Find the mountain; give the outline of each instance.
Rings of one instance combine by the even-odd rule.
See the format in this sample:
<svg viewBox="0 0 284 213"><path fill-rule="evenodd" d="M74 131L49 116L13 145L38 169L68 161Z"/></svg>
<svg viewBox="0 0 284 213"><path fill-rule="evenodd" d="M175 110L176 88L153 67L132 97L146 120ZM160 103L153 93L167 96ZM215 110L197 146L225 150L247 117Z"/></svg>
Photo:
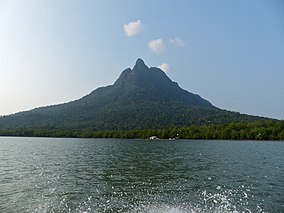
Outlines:
<svg viewBox="0 0 284 213"><path fill-rule="evenodd" d="M151 129L165 128L177 126L182 126L210 124L220 124L232 122L249 121L253 121L261 119L260 117L245 115L239 113L222 110L214 106L208 101L195 94L189 92L179 87L177 83L172 81L161 69L154 67L149 68L142 59L138 59L133 69L129 68L123 71L113 85L99 88L82 98L68 103L37 108L32 110L1 117L0 120L0 129L37 128L49 128L90 131L109 130Z"/></svg>
<svg viewBox="0 0 284 213"><path fill-rule="evenodd" d="M203 99L199 96L188 92L180 88L177 83L171 81L168 77L163 71L158 68L153 67L149 68L147 67L142 59L138 59L133 69L132 70L129 68L122 72L122 73L118 79L111 88L111 92L113 97L112 101L117 101L122 104L152 102L152 103L161 102L168 102L166 103L178 102L186 104L192 106L207 108L212 108L213 106L211 103Z"/></svg>

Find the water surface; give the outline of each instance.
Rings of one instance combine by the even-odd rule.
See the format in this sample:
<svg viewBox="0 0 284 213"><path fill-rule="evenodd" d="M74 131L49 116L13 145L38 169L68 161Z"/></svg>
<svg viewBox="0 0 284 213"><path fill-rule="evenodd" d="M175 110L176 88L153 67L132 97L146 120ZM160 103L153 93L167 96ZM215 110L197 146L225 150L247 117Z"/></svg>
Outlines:
<svg viewBox="0 0 284 213"><path fill-rule="evenodd" d="M24 138L9 138L1 137L0 142L0 212L284 212L284 142L219 141L201 141L179 140L173 141L163 140L155 141L141 140L85 139Z"/></svg>

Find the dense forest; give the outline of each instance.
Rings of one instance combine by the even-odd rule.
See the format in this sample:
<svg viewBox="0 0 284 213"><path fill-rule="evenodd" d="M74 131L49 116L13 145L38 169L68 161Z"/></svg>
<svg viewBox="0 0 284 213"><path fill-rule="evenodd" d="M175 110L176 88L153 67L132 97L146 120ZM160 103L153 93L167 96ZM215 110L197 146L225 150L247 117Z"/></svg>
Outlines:
<svg viewBox="0 0 284 213"><path fill-rule="evenodd" d="M148 68L141 59L138 59L133 69L129 68L123 71L114 84L109 86L98 88L89 94L77 100L62 104L36 108L35 109L6 116L0 116L0 129L52 129L49 131L74 130L82 132L117 131L145 130L146 129L169 129L173 127L185 127L194 125L223 124L243 122L250 122L268 119L220 109L198 95L189 92L179 87L177 83L172 81L162 70L154 67Z"/></svg>
<svg viewBox="0 0 284 213"><path fill-rule="evenodd" d="M36 108L35 109L6 116L0 116L0 135L5 136L26 136L49 137L76 137L111 138L148 138L154 135L163 139L173 138L190 139L232 139L236 140L240 139L245 140L283 140L283 121L277 121L272 119L238 113L221 109L215 106L208 101L195 94L189 92L179 87L177 83L172 81L163 71L158 68L146 66L142 59L138 59L133 69L129 68L123 71L114 84L109 86L98 88L89 94L77 100L62 104Z"/></svg>
<svg viewBox="0 0 284 213"><path fill-rule="evenodd" d="M0 130L0 136L15 136L38 137L67 137L90 138L135 138L148 139L154 135L161 139L210 139L239 140L284 140L284 121L264 120L260 121L223 124L200 125L202 126L193 125L186 127L176 127L164 129L140 130L130 130L108 131L85 131L67 130L52 128L38 128L30 129L24 128L12 130Z"/></svg>

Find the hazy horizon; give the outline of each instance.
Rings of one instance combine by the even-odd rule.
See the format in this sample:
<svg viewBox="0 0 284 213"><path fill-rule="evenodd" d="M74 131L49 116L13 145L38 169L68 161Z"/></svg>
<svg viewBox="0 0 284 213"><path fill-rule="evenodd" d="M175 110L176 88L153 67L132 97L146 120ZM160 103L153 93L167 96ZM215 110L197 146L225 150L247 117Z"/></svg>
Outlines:
<svg viewBox="0 0 284 213"><path fill-rule="evenodd" d="M0 96L1 100L0 115L5 115L44 106L68 102L79 98L99 87L113 84L123 70L134 65L137 58L142 58L148 66L156 66L164 70L171 79L190 92L198 94L219 108L249 114L280 119L284 119L284 33L283 20L284 4L281 0L269 1L262 0L240 1L181 1L93 1L40 1L32 0L22 1L16 0L12 1L0 0Z"/></svg>

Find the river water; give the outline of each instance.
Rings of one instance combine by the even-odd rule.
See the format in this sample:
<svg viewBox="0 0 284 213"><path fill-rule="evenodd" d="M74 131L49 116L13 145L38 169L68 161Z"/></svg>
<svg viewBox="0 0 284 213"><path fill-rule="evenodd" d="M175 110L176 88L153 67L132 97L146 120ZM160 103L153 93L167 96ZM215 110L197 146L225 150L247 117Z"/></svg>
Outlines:
<svg viewBox="0 0 284 213"><path fill-rule="evenodd" d="M0 212L130 212L168 212L172 213L197 212L284 212L284 142L224 141L160 140L156 141L144 140L94 139L19 138L1 137L0 142Z"/></svg>

